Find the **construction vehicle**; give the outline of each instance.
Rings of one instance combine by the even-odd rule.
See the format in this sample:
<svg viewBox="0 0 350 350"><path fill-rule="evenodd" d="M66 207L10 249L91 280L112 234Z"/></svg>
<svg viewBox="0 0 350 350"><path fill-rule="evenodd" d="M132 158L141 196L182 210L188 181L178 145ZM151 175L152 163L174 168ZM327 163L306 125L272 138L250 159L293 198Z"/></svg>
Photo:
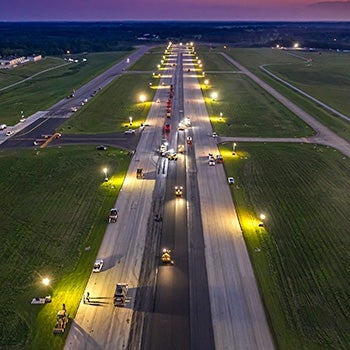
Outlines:
<svg viewBox="0 0 350 350"><path fill-rule="evenodd" d="M37 297L32 299L31 304L42 304L51 303L52 300L50 295L43 297Z"/></svg>
<svg viewBox="0 0 350 350"><path fill-rule="evenodd" d="M181 186L175 186L175 195L179 197L181 197L183 193L183 187Z"/></svg>
<svg viewBox="0 0 350 350"><path fill-rule="evenodd" d="M121 307L125 306L126 299L128 291L128 284L126 283L117 283L116 288L116 290L114 296L114 306L118 306Z"/></svg>
<svg viewBox="0 0 350 350"><path fill-rule="evenodd" d="M166 133L170 132L171 126L170 128L170 124L166 123L163 128L164 132Z"/></svg>
<svg viewBox="0 0 350 350"><path fill-rule="evenodd" d="M185 148L183 144L179 144L178 147L178 153L184 153Z"/></svg>
<svg viewBox="0 0 350 350"><path fill-rule="evenodd" d="M169 249L164 248L162 251L161 260L163 264L169 264L173 265L174 263L174 262L171 258L171 250Z"/></svg>
<svg viewBox="0 0 350 350"><path fill-rule="evenodd" d="M116 208L112 208L110 211L109 217L108 221L110 222L108 223L113 223L117 222L118 218L118 210Z"/></svg>
<svg viewBox="0 0 350 350"><path fill-rule="evenodd" d="M56 324L54 328L53 329L53 333L56 334L60 334L64 333L66 326L68 322L68 314L66 313L65 306L64 308L58 311L56 318Z"/></svg>
<svg viewBox="0 0 350 350"><path fill-rule="evenodd" d="M137 169L137 173L136 175L137 179L143 179L144 177L144 173L143 168L139 168Z"/></svg>

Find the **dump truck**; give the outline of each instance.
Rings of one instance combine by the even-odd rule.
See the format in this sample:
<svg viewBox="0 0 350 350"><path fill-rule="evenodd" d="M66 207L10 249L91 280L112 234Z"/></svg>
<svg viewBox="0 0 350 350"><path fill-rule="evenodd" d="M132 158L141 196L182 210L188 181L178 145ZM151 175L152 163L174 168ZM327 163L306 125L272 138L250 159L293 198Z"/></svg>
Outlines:
<svg viewBox="0 0 350 350"><path fill-rule="evenodd" d="M181 186L175 186L175 195L179 197L181 197L183 193L183 187Z"/></svg>
<svg viewBox="0 0 350 350"><path fill-rule="evenodd" d="M184 153L185 148L183 144L179 144L178 147L178 153Z"/></svg>
<svg viewBox="0 0 350 350"><path fill-rule="evenodd" d="M64 308L60 310L59 310L56 317L56 324L54 328L53 329L53 333L56 334L60 334L64 333L66 326L68 322L68 315L66 312L65 308Z"/></svg>
<svg viewBox="0 0 350 350"><path fill-rule="evenodd" d="M166 248L165 247L162 251L161 260L163 264L169 264L173 265L174 263L174 262L171 258L171 250Z"/></svg>
<svg viewBox="0 0 350 350"><path fill-rule="evenodd" d="M144 177L144 173L143 168L139 168L137 169L137 173L136 175L137 179L143 179Z"/></svg>

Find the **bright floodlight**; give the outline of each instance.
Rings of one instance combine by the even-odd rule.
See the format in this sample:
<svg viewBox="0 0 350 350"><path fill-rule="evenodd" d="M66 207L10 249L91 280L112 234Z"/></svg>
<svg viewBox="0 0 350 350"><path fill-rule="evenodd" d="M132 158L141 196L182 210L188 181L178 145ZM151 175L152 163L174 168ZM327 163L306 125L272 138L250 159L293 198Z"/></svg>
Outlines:
<svg viewBox="0 0 350 350"><path fill-rule="evenodd" d="M293 46L294 48L298 48L299 47L299 43L295 43Z"/></svg>
<svg viewBox="0 0 350 350"><path fill-rule="evenodd" d="M142 95L139 96L139 98L140 102L144 103L146 100L146 96L142 94Z"/></svg>
<svg viewBox="0 0 350 350"><path fill-rule="evenodd" d="M132 125L133 121L133 119L131 115L129 118L129 124Z"/></svg>
<svg viewBox="0 0 350 350"><path fill-rule="evenodd" d="M43 284L47 286L48 284L49 286L50 280L48 278L44 278L42 281Z"/></svg>
<svg viewBox="0 0 350 350"><path fill-rule="evenodd" d="M209 84L209 80L207 78L204 82L205 85L208 85Z"/></svg>
<svg viewBox="0 0 350 350"><path fill-rule="evenodd" d="M265 219L265 215L264 214L260 214L260 219L263 220Z"/></svg>
<svg viewBox="0 0 350 350"><path fill-rule="evenodd" d="M213 101L215 101L217 98L218 94L215 92L214 91L211 95Z"/></svg>
<svg viewBox="0 0 350 350"><path fill-rule="evenodd" d="M108 179L108 170L109 169L105 168L103 170L105 176L105 180L107 183Z"/></svg>
<svg viewBox="0 0 350 350"><path fill-rule="evenodd" d="M235 155L236 153L236 148L237 144L234 142L232 146L233 148L232 154Z"/></svg>

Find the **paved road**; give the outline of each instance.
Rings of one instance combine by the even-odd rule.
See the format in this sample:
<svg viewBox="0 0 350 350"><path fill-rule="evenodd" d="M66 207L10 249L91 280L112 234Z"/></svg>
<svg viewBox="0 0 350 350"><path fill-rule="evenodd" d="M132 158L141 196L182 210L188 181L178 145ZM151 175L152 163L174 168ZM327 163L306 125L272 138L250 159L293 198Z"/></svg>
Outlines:
<svg viewBox="0 0 350 350"><path fill-rule="evenodd" d="M147 121L152 125L159 127L146 128L143 132L131 163L115 206L119 211L119 218L117 223L108 225L98 256L106 261L106 266L100 274L92 274L86 288L92 297L93 302L97 298L104 298L105 304L90 305L81 303L66 342L65 349L122 349L127 347L136 294L139 278L147 230L150 224L149 220L152 207L152 194L154 189L157 158L154 154L154 150L157 146L157 141L161 139L160 133L161 127L161 119L157 117L157 104L152 107ZM125 308L118 308L113 305L113 296L117 282L125 282L129 284L129 302ZM145 170L145 179L141 180L136 179L136 170L139 166Z"/></svg>
<svg viewBox="0 0 350 350"><path fill-rule="evenodd" d="M160 261L160 253L157 254L158 259L158 271L156 280L154 300L154 307L151 311L144 327L143 338L141 349L160 349L167 343L167 349L189 349L190 344L189 323L189 292L188 269L187 228L185 198L175 198L174 191L176 185L185 185L185 176L184 157L180 156L178 160L169 161L165 159L166 185L164 199L162 203L162 214L163 220L159 251L163 248L171 249L174 265L164 266ZM182 81L177 73L181 68L181 62L174 53L168 57L167 64L170 68L173 63L177 66L172 71L171 83L174 87L174 96L172 100L172 109L171 118L163 118L172 125L170 133L165 133L164 137L168 139L170 149L177 149L177 138L178 110L182 108ZM183 335L178 338L178 334Z"/></svg>
<svg viewBox="0 0 350 350"><path fill-rule="evenodd" d="M255 278L230 193L227 187L226 175L222 166L218 165L211 167L207 166L208 153L219 154L215 139L207 136L212 134L212 129L198 81L196 75L186 70L186 66L184 61L185 72L187 72L184 77L185 115L191 115L196 162L194 171L197 175L201 208L201 214L205 247L206 267L208 274L208 283L215 343L215 349L274 349L273 343L256 283ZM192 68L192 63L188 57L188 67Z"/></svg>
<svg viewBox="0 0 350 350"><path fill-rule="evenodd" d="M140 296L144 296L150 304L154 295L153 286L156 271L154 267L159 252L154 251L160 229L159 224L154 222L154 213L160 211L158 201L163 200L167 170L167 160L161 159L154 151L159 147L162 136L162 129L164 121L165 103L167 96L165 89L159 89L155 96L155 100L160 99L162 103L153 103L146 121L150 126L145 128L141 135L140 140L115 205L119 210L119 221L114 224L109 224L98 256L107 262L106 268L100 274L92 274L86 289L92 296L91 300L105 297L106 303L101 307L81 303L66 342L65 349L122 349L128 347L130 330L134 337L130 342L129 348L133 349L138 347L144 320L144 312L149 310L148 305L140 304ZM125 308L114 307L112 302L115 286L117 282L125 282L129 284L130 290L130 297L129 302ZM136 180L136 170L139 166L145 170L145 178L141 180ZM148 276L140 277L141 268L147 263L151 272ZM171 74L164 74L164 81L169 85ZM157 180L158 186L154 188Z"/></svg>
<svg viewBox="0 0 350 350"><path fill-rule="evenodd" d="M177 162L169 162L166 181L166 191L163 203L163 221L160 247L170 248L173 252L174 266L159 266L155 288L154 305L146 317L143 332L141 349L162 349L166 343L167 349L214 349L214 344L209 297L205 264L204 244L200 216L200 208L197 187L196 178L186 176L186 168L193 165L195 155L191 148L186 148L185 155L180 154ZM170 148L177 149L177 144L185 144L185 131L177 131L177 125L184 115L183 110L183 79L182 54L184 50L178 47L173 50L173 54L169 59L169 64L177 62L172 81L175 87L175 92L173 101L171 122L172 130L169 136ZM184 187L184 194L182 198L174 198L174 185L180 185Z"/></svg>

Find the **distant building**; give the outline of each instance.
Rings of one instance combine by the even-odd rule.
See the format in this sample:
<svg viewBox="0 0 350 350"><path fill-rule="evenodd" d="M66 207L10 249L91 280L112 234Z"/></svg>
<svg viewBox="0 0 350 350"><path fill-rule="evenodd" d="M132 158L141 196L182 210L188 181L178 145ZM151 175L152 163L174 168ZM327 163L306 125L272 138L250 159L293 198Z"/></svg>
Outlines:
<svg viewBox="0 0 350 350"><path fill-rule="evenodd" d="M38 61L42 59L42 55L34 55L34 54L31 56L27 56L28 61L30 62L34 62Z"/></svg>
<svg viewBox="0 0 350 350"><path fill-rule="evenodd" d="M28 57L20 56L22 57L11 56L0 58L0 68L13 68L21 64L28 62L34 62L38 61L42 59L42 56L40 55L33 55Z"/></svg>
<svg viewBox="0 0 350 350"><path fill-rule="evenodd" d="M22 57L9 56L0 59L0 65L2 66L9 67L13 67L19 64L24 62L26 59L26 58L22 56Z"/></svg>

